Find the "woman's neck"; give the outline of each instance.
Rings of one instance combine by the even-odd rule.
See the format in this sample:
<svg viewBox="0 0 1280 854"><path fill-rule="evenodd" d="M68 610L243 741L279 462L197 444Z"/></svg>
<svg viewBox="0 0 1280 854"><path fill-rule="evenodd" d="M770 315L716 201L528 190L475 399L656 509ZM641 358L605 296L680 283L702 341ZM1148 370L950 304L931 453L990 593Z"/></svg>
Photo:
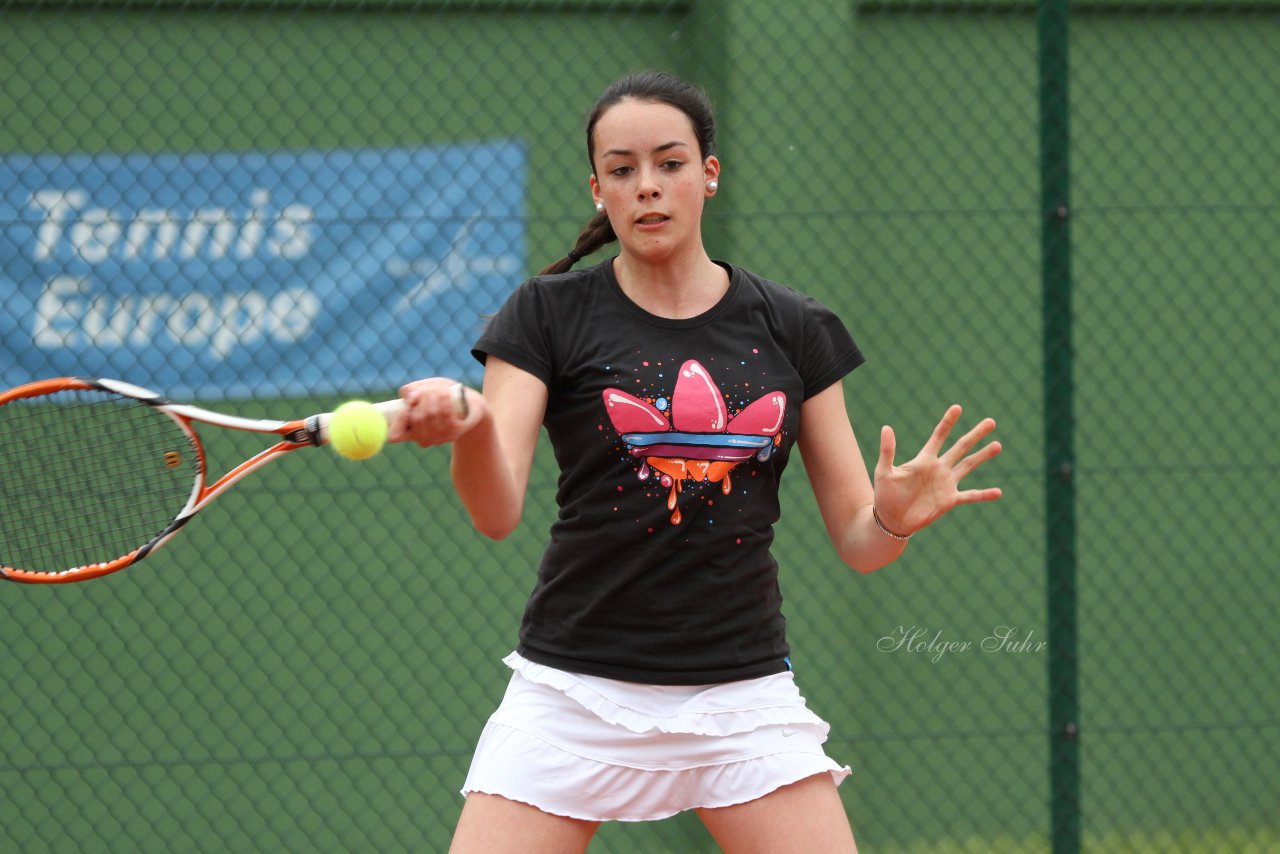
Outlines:
<svg viewBox="0 0 1280 854"><path fill-rule="evenodd" d="M727 271L708 257L704 251L680 263L667 261L660 264L649 264L625 253L618 256L614 263L614 274L624 294L641 308L653 315L670 319L685 319L698 316L714 307L723 297L730 285Z"/></svg>

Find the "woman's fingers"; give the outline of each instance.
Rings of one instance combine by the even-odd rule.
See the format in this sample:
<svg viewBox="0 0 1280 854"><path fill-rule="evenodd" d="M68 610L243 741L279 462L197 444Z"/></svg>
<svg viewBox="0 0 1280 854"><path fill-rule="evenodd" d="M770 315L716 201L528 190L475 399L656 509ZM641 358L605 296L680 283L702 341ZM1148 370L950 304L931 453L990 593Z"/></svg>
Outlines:
<svg viewBox="0 0 1280 854"><path fill-rule="evenodd" d="M992 501L1002 497L1002 490L997 487L993 487L979 490L967 490L957 493L956 500L956 504L969 504Z"/></svg>
<svg viewBox="0 0 1280 854"><path fill-rule="evenodd" d="M957 483L984 463L998 455L1002 449L1001 443L993 442L978 451L961 459L953 468L955 479Z"/></svg>
<svg viewBox="0 0 1280 854"><path fill-rule="evenodd" d="M958 467L980 441L993 432L997 423L991 418L986 418L964 435L949 449L940 457L943 462L954 467Z"/></svg>
<svg viewBox="0 0 1280 854"><path fill-rule="evenodd" d="M405 409L398 413L389 425L388 438L388 442L395 443L405 441L408 436L409 430L409 421L408 406Z"/></svg>
<svg viewBox="0 0 1280 854"><path fill-rule="evenodd" d="M392 425L388 438L392 441L413 441L424 447L440 444L454 440L465 431L462 427L472 413L466 389L455 380L434 377L407 384L400 389L400 394L406 405L405 409Z"/></svg>
<svg viewBox="0 0 1280 854"><path fill-rule="evenodd" d="M876 473L877 477L892 471L896 449L896 438L894 432L890 426L886 425L882 427L879 459L877 464Z"/></svg>
<svg viewBox="0 0 1280 854"><path fill-rule="evenodd" d="M932 456L938 456L950 433L962 414L961 405L953 404L947 410L923 448L922 453Z"/></svg>

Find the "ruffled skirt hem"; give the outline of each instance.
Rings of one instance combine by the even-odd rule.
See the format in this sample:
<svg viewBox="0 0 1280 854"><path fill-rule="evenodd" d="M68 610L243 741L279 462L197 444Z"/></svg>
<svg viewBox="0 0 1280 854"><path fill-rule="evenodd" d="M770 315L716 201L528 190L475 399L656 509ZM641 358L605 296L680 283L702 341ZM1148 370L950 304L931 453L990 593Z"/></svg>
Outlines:
<svg viewBox="0 0 1280 854"><path fill-rule="evenodd" d="M807 708L789 673L721 685L684 687L638 685L569 673L535 664L515 654L505 660L514 670L505 698L482 732L462 793L486 793L529 804L549 813L589 821L644 821L665 818L690 809L731 806L760 798L781 787L826 772L838 786L852 771L830 759L822 749L830 726Z"/></svg>
<svg viewBox="0 0 1280 854"><path fill-rule="evenodd" d="M654 770L615 765L574 755L519 730L493 723L486 726L462 794L479 793L495 795L531 805L547 813L585 821L613 821L636 822L665 819L691 809L728 807L758 799L782 787L827 772L837 786L852 773L849 767L841 766L823 754L803 751L767 754L733 762L674 770Z"/></svg>

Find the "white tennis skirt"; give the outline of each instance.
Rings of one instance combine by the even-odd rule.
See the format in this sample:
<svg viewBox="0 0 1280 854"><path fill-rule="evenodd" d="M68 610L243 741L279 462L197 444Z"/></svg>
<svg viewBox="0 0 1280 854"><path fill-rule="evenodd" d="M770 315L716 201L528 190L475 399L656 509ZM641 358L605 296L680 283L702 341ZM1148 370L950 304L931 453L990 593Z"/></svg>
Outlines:
<svg viewBox="0 0 1280 854"><path fill-rule="evenodd" d="M783 786L826 771L837 785L852 772L823 753L830 725L808 709L789 672L743 681L701 686L653 686L570 673L538 664L513 653L503 660L514 672L503 700L482 732L462 793L487 793L526 803L549 813L590 821L644 821L665 818L693 808L729 806L757 799Z"/></svg>

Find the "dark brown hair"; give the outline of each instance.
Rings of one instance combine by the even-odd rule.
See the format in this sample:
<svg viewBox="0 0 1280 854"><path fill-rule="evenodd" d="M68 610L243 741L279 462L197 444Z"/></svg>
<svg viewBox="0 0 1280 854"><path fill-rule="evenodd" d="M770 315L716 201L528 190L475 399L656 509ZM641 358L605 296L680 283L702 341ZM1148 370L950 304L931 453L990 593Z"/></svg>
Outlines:
<svg viewBox="0 0 1280 854"><path fill-rule="evenodd" d="M715 121L713 108L708 96L697 87L670 73L651 70L627 75L615 81L599 97L587 119L586 130L588 158L594 173L594 130L599 120L608 109L627 99L667 104L683 112L690 120L698 143L701 159L715 154ZM543 275L567 271L579 260L617 239L605 212L598 212L585 226L568 254L542 271Z"/></svg>

